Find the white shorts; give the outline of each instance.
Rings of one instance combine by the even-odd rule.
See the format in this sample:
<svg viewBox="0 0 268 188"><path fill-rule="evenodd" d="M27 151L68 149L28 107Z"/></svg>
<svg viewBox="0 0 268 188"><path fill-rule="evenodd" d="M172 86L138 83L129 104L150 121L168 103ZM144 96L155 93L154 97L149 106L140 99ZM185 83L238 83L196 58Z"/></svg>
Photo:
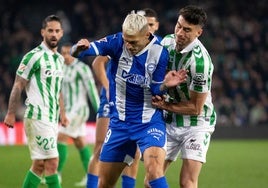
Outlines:
<svg viewBox="0 0 268 188"><path fill-rule="evenodd" d="M59 128L59 132L69 136L69 137L76 138L80 136L86 136L86 125L87 117L78 113L66 113L66 115L70 123L66 127L60 126Z"/></svg>
<svg viewBox="0 0 268 188"><path fill-rule="evenodd" d="M196 127L191 126L181 127L177 127L176 125L166 124L167 136L167 151L166 160L169 160L174 161L178 158L179 154L181 155L181 159L189 159L199 161L203 163L207 162L206 161L206 156L210 141L211 136L214 131L215 127L213 126L205 126L200 127L196 126Z"/></svg>
<svg viewBox="0 0 268 188"><path fill-rule="evenodd" d="M24 127L27 139L29 149L31 158L32 160L41 159L47 159L54 158L58 157L57 142L58 128L58 124L56 123L46 122L38 120L30 119L24 119Z"/></svg>

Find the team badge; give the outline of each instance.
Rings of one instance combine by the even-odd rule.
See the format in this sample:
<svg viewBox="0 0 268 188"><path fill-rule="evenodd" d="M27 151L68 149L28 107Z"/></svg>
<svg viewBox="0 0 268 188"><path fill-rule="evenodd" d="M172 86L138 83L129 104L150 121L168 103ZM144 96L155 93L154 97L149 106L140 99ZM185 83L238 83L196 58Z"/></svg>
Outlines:
<svg viewBox="0 0 268 188"><path fill-rule="evenodd" d="M205 85L206 84L206 80L204 78L204 74L202 73L196 73L194 77L193 78L193 83L196 85Z"/></svg>
<svg viewBox="0 0 268 188"><path fill-rule="evenodd" d="M155 64L153 63L149 63L147 66L147 70L149 73L153 73L156 68Z"/></svg>

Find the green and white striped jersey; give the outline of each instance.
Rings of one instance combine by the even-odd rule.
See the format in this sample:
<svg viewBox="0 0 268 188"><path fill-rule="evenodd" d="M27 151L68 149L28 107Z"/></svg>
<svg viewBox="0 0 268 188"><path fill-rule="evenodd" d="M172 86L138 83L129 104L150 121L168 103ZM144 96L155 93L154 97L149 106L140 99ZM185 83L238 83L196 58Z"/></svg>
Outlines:
<svg viewBox="0 0 268 188"><path fill-rule="evenodd" d="M64 60L60 53L55 53L46 47L45 43L42 43L34 49L27 53L23 58L17 71L17 75L29 81L29 82L25 89L26 91L27 98L25 102L27 107L25 113L25 118L34 119L50 122L54 122L57 123L59 119L59 97L63 76L63 68Z"/></svg>
<svg viewBox="0 0 268 188"><path fill-rule="evenodd" d="M96 87L94 78L91 70L89 66L82 62L77 59L75 59L73 63L69 65L64 65L64 73L63 86L62 88L65 107L66 112L71 113L78 113L81 115L88 117L89 116L89 112L88 97L90 100L90 102L92 106L96 113L99 106L99 98L98 91Z"/></svg>
<svg viewBox="0 0 268 188"><path fill-rule="evenodd" d="M186 83L182 83L175 88L169 89L168 92L170 102L175 102L186 101L190 100L189 90L202 93L209 92L205 102L202 112L199 116L187 115L183 115L167 112L167 123L176 122L176 126L205 126L210 125L214 126L216 123L216 113L212 101L211 94L211 90L212 76L214 67L212 63L211 59L207 51L201 42L197 38L190 44L180 52L176 52L175 47L176 45L174 33L166 36L160 43L167 48L169 52L169 57L168 70L174 70L185 69L189 71Z"/></svg>

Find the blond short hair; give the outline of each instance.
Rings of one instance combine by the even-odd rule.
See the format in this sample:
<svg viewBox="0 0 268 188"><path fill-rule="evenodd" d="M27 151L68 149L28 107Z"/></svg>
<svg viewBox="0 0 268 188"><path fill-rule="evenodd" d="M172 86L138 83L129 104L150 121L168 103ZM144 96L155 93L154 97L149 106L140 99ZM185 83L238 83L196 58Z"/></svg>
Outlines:
<svg viewBox="0 0 268 188"><path fill-rule="evenodd" d="M131 13L127 15L124 21L122 26L122 30L125 34L130 35L134 35L140 32L148 30L148 25L146 17L142 15L134 13Z"/></svg>

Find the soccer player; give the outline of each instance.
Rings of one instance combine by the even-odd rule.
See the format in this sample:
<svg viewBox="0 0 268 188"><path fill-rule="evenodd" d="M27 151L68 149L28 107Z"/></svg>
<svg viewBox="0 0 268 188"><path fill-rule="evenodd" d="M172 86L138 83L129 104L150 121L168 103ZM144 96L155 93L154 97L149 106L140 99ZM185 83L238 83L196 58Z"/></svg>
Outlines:
<svg viewBox="0 0 268 188"><path fill-rule="evenodd" d="M43 173L49 188L61 188L57 174L58 158L57 144L56 146L57 138L59 115L62 125L68 124L68 120L65 115L62 98L60 96L61 86L64 73L63 70L64 59L57 51L58 44L63 35L62 24L60 18L54 15L50 15L43 20L41 32L43 39L41 44L24 56L16 72L16 77L10 96L7 115L5 117L4 124L10 128L13 128L15 121L15 112L21 96L22 92L25 88L27 97L26 102L27 108L24 117L24 125L28 143L32 164L24 180L22 188L37 188L40 183Z"/></svg>
<svg viewBox="0 0 268 188"><path fill-rule="evenodd" d="M72 47L71 54L76 57L93 56L99 55L111 57L111 70L108 76L109 80L109 95L110 117L109 127L100 155L99 181L98 184L99 188L103 188L114 187L121 173L126 166L132 164L138 146L140 149L144 163L150 186L154 188L163 188L168 187L164 174L163 168L165 156L166 133L162 110L158 109L152 107L151 102L152 95L162 95L168 87L172 87L182 82L186 79L186 70L170 71L165 77L168 58L168 52L149 31L147 19L141 15L132 13L126 16L122 26L122 32L107 36L99 40L89 43L88 39L81 39Z"/></svg>
<svg viewBox="0 0 268 188"><path fill-rule="evenodd" d="M188 70L188 77L187 81L178 85L174 88L168 90L169 97L165 99L159 96L153 97L153 105L166 111L167 143L167 155L165 163L165 171L172 162L176 160L179 154L181 154L182 164L180 175L180 187L185 188L198 188L198 177L202 168L202 164L206 162L206 156L210 141L211 135L213 133L216 122L216 115L211 96L211 89L213 69L213 65L208 52L198 38L202 34L204 26L207 20L207 16L203 9L197 6L189 5L180 10L174 33L166 36L161 43L168 49L170 58L168 65L168 70L175 70L184 69Z"/></svg>
<svg viewBox="0 0 268 188"><path fill-rule="evenodd" d="M106 92L109 88L108 84L109 85L106 73L110 71L109 57L105 56L99 56L95 58L92 65L95 74L103 87L101 91L100 101L100 106L97 115L95 140L94 151L89 164L88 173L88 178L87 187L93 188L97 188L98 178L98 172L99 156L102 145L103 144L108 127L109 121L109 105L107 97ZM122 174L122 188L135 188L136 177L138 170L138 164L140 157L140 153L138 148L137 150L136 157L131 165L125 168ZM137 11L137 13L146 17L148 23L149 31L157 37L160 42L162 38L154 33L159 29L159 23L157 14L154 10L149 8L145 8L145 9ZM108 65L105 64L108 63Z"/></svg>
<svg viewBox="0 0 268 188"><path fill-rule="evenodd" d="M71 44L66 43L62 45L61 49L61 53L64 58L64 74L63 85L62 90L66 114L70 123L68 127L60 127L59 130L58 138L59 164L58 169L59 177L61 177L61 173L67 159L68 149L68 141L70 137L73 141L75 146L79 152L80 157L83 167L85 171L85 177L74 185L78 186L85 186L87 181L87 175L86 177L90 156L91 154L88 146L87 146L85 138L86 134L86 122L88 119L90 112L88 101L88 98L93 108L96 113L99 105L99 98L98 91L96 87L94 78L91 70L89 66L77 59L70 55Z"/></svg>

